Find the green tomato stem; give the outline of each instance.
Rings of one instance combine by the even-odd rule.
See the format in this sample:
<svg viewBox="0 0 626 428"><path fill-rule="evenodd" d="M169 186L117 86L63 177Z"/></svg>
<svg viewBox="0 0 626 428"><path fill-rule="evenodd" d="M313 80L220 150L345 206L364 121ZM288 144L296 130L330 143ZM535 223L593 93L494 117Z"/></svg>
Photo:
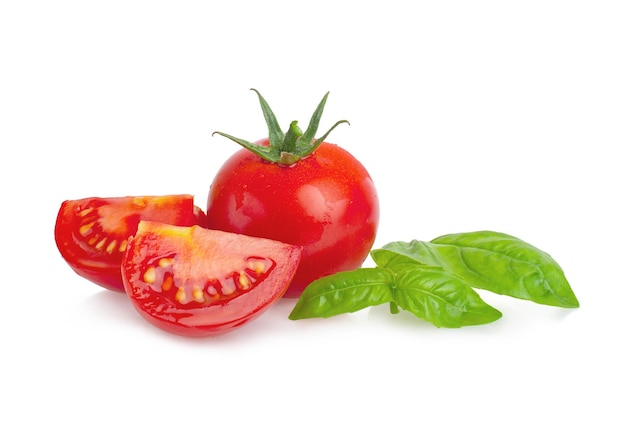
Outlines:
<svg viewBox="0 0 626 428"><path fill-rule="evenodd" d="M295 153L296 149L296 143L298 139L302 136L302 130L298 126L298 121L292 121L287 132L284 137L282 141L277 143L280 152Z"/></svg>
<svg viewBox="0 0 626 428"><path fill-rule="evenodd" d="M269 146L260 146L222 132L217 131L212 134L218 134L231 140L254 153L265 160L284 165L292 165L302 158L308 156L314 152L336 126L343 123L350 123L346 120L337 121L323 136L317 139L315 137L328 95L328 91L324 96L313 113L306 131L299 129L297 121L292 121L287 132L283 133L273 112L266 101L256 89L250 89L257 94L268 129Z"/></svg>

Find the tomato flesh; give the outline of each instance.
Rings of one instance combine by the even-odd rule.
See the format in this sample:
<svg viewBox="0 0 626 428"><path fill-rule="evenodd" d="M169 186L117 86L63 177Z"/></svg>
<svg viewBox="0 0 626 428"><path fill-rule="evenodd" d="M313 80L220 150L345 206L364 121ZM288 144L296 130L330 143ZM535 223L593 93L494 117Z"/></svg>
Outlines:
<svg viewBox="0 0 626 428"><path fill-rule="evenodd" d="M122 263L122 274L126 292L138 312L153 325L168 332L189 337L213 336L229 332L255 319L284 294L294 275L301 257L301 247L261 238L257 238L198 227L182 227L147 221L141 221L136 234L130 241Z"/></svg>
<svg viewBox="0 0 626 428"><path fill-rule="evenodd" d="M191 195L169 195L165 196L134 196L103 198L97 197L63 201L59 210L55 226L55 241L61 255L73 270L81 276L105 288L120 292L124 291L120 269L122 258L130 237L135 233L140 220L150 220L184 226L198 225L206 225L206 215L195 205Z"/></svg>
<svg viewBox="0 0 626 428"><path fill-rule="evenodd" d="M323 276L358 268L367 257L375 239L379 218L378 198L373 181L363 165L349 153L336 145L324 142L309 156L290 166L281 166L263 160L246 149L242 149L229 158L218 172L211 185L207 206L208 227L215 229L278 240L303 247L303 257L295 277L284 297L298 297L309 283ZM261 140L256 144L267 145L267 140Z"/></svg>

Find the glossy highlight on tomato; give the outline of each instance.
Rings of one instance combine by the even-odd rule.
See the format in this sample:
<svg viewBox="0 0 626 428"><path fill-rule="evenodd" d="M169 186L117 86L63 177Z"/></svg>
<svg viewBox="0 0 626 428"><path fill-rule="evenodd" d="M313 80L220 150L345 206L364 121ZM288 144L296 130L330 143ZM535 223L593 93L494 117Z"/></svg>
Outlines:
<svg viewBox="0 0 626 428"><path fill-rule="evenodd" d="M262 159L247 149L241 149L228 159L217 173L210 188L207 206L208 228L272 239L303 247L303 257L295 277L284 297L299 297L305 287L315 279L341 271L352 270L360 266L366 258L375 240L379 219L379 208L377 192L369 173L360 162L347 151L334 144L323 142L314 152L291 165L282 165ZM262 146L269 145L266 139L255 143Z"/></svg>
<svg viewBox="0 0 626 428"><path fill-rule="evenodd" d="M196 206L192 195L182 194L181 195L112 197L108 198L94 197L75 200L67 200L62 203L58 213L55 225L55 242L62 257L77 274L105 288L120 292L124 291L120 269L122 258L128 243L128 239L136 232L139 220L152 220L181 226L206 225L206 215Z"/></svg>
<svg viewBox="0 0 626 428"><path fill-rule="evenodd" d="M258 238L197 227L181 227L146 221L141 221L136 234L130 241L122 263L122 272L126 292L137 311L154 326L171 333L191 337L213 336L229 332L248 323L259 316L283 295L295 274L302 252L300 247L262 238Z"/></svg>

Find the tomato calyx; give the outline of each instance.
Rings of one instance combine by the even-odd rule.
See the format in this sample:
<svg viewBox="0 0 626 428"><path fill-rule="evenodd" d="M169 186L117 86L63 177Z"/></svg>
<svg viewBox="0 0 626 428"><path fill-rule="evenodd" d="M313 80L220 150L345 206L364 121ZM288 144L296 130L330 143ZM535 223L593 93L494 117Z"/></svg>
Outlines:
<svg viewBox="0 0 626 428"><path fill-rule="evenodd" d="M307 129L303 132L298 125L298 121L292 121L287 132L283 132L275 116L268 103L256 89L250 89L257 94L268 129L269 135L269 145L265 146L253 143L216 130L213 135L218 134L231 140L254 153L258 156L267 161L281 165L292 165L302 158L311 155L337 126L343 123L350 123L346 120L339 120L324 134L319 138L315 138L329 93L326 93L312 115Z"/></svg>

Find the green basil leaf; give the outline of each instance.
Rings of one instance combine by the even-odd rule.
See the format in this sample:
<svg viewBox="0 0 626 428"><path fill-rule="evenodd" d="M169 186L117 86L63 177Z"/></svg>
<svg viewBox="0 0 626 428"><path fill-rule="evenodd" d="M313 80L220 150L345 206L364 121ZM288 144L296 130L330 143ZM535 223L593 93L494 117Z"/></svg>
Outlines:
<svg viewBox="0 0 626 428"><path fill-rule="evenodd" d="M485 324L495 321L502 316L501 312L484 302L474 289L456 276L441 269L416 265L413 269L407 268L397 274L395 285L395 300L398 306L431 323L438 327L457 328L465 326Z"/></svg>
<svg viewBox="0 0 626 428"><path fill-rule="evenodd" d="M373 252L385 251L398 254L397 256L385 255L383 260L391 270L396 266L406 264L407 260L411 260L414 263L430 266L438 266L443 268L447 265L445 255L440 254L436 246L429 242L414 240L409 242L401 242L403 241L392 242L383 246L381 250L373 250ZM374 260L376 260L373 255Z"/></svg>
<svg viewBox="0 0 626 428"><path fill-rule="evenodd" d="M570 308L578 307L579 303L569 284L561 268L550 255L515 237L501 233L489 231L444 235L429 242L418 241L390 243L382 248L413 259L418 263L440 267L456 275L476 288L484 289L496 293L548 305Z"/></svg>
<svg viewBox="0 0 626 428"><path fill-rule="evenodd" d="M324 318L346 313L358 311L367 307L391 302L393 297L392 286L394 279L393 273L385 269L375 268L361 268L354 271L342 272L318 279L306 287L289 316L293 320L320 317Z"/></svg>
<svg viewBox="0 0 626 428"><path fill-rule="evenodd" d="M395 272L399 271L405 268L411 268L418 264L422 265L423 264L414 258L408 255L403 254L401 251L395 251L383 248L381 249L375 249L370 252L370 255L378 267L390 269ZM431 266L435 264L427 264ZM400 244L399 242L394 244Z"/></svg>

